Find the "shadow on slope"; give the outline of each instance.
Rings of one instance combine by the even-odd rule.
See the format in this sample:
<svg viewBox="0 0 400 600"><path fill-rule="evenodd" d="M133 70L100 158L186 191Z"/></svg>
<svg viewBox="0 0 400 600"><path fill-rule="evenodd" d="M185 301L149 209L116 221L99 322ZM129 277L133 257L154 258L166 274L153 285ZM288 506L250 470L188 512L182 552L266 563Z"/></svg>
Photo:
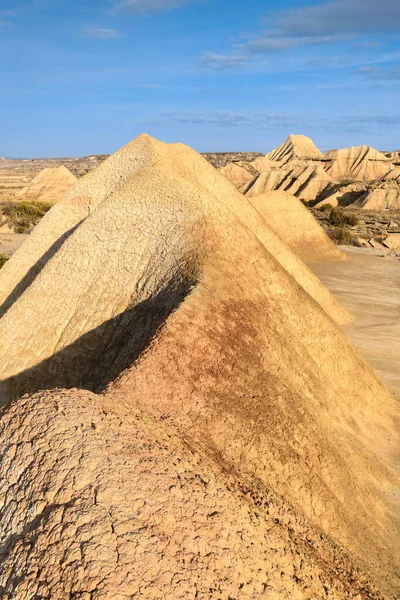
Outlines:
<svg viewBox="0 0 400 600"><path fill-rule="evenodd" d="M72 235L82 222L81 221L57 239L47 251L42 256L29 270L16 286L6 299L0 306L0 319L7 311L19 298L32 283L49 261L58 251L69 236Z"/></svg>
<svg viewBox="0 0 400 600"><path fill-rule="evenodd" d="M27 393L31 394L41 390L59 388L80 388L99 393L123 371L134 363L145 350L167 319L182 303L198 281L195 272L176 273L157 294L139 303L80 337L72 344L42 362L0 382L0 397L15 399Z"/></svg>

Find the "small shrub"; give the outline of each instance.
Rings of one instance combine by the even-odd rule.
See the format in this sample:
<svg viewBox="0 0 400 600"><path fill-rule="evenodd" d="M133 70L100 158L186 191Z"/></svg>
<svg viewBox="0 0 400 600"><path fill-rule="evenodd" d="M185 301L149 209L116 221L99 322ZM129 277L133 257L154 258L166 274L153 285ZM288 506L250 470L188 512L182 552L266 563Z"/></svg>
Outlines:
<svg viewBox="0 0 400 600"><path fill-rule="evenodd" d="M2 268L9 258L7 255L1 254L0 255L0 269Z"/></svg>
<svg viewBox="0 0 400 600"><path fill-rule="evenodd" d="M340 186L344 186L353 185L357 183L357 180L347 177L341 177L343 178L339 178L339 180Z"/></svg>
<svg viewBox="0 0 400 600"><path fill-rule="evenodd" d="M326 203L316 209L322 212L327 212L333 210L332 204Z"/></svg>
<svg viewBox="0 0 400 600"><path fill-rule="evenodd" d="M10 201L3 205L1 211L2 209L3 216L7 217L10 225L14 230L15 233L25 233L34 227L51 207L50 204L42 202L30 202L26 201L18 202L12 202Z"/></svg>
<svg viewBox="0 0 400 600"><path fill-rule="evenodd" d="M329 219L330 224L334 226L339 226L347 225L352 226L357 225L359 221L356 216L345 212L343 209L338 207L339 208L332 208L330 212Z"/></svg>
<svg viewBox="0 0 400 600"><path fill-rule="evenodd" d="M338 226L340 227L335 227L329 231L329 235L332 240L337 244L344 245L357 245L356 239L354 237L347 228L343 226Z"/></svg>

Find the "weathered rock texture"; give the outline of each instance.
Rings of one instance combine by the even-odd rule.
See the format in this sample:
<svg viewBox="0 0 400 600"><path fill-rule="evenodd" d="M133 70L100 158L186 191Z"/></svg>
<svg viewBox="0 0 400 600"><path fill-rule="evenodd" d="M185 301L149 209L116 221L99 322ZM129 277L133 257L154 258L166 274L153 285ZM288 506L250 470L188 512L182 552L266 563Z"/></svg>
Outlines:
<svg viewBox="0 0 400 600"><path fill-rule="evenodd" d="M241 192L249 196L256 196L274 190L281 190L289 192L315 206L329 202L332 206L348 206L359 200L367 189L367 185L372 182L379 190L368 199L368 203L356 202L360 206L368 210L376 208L383 210L399 208L400 202L399 184L400 180L400 168L395 161L395 154L383 154L368 146L361 146L328 151L325 155L316 147L310 138L300 135L291 135L283 144L263 157L259 157L250 162L243 160L239 163L228 163L221 171ZM383 193L381 184L387 185L387 192Z"/></svg>
<svg viewBox="0 0 400 600"><path fill-rule="evenodd" d="M368 146L356 146L358 147L344 148L327 152L325 157L331 161L327 165L327 171L331 177L335 179L342 178L350 178L362 181L371 181L383 177L389 173L393 166L388 158L383 154Z"/></svg>
<svg viewBox="0 0 400 600"><path fill-rule="evenodd" d="M356 200L355 205L367 210L377 210L396 209L400 209L400 182L399 184L388 182L365 192L361 197Z"/></svg>
<svg viewBox="0 0 400 600"><path fill-rule="evenodd" d="M17 199L33 201L40 201L53 204L59 201L66 193L78 180L67 168L62 165L61 166L50 168L45 168L31 181L29 185L19 190L16 194Z"/></svg>
<svg viewBox="0 0 400 600"><path fill-rule="evenodd" d="M343 260L343 255L328 237L307 208L292 195L286 192L276 191L249 198L250 202L262 216L271 229L286 243L292 252L306 262L321 262L321 257L327 262Z"/></svg>
<svg viewBox="0 0 400 600"><path fill-rule="evenodd" d="M229 163L219 169L220 173L226 177L236 188L240 189L251 181L258 173L256 169L251 167L251 163L246 163L242 162L235 162Z"/></svg>
<svg viewBox="0 0 400 600"><path fill-rule="evenodd" d="M399 541L394 500L397 404L331 318L344 316L339 307L268 225L262 202L257 209L200 156L182 145L167 146L142 135L82 180L40 223L34 244L25 243L27 254L54 246L54 236L75 228L41 264L41 270L12 303L0 321L2 418L1 447L1 588L4 599L60 599L189 598L250 600L256 598L391 599L399 592L395 575ZM21 248L1 270L25 278L32 270ZM288 198L281 220L293 223L291 212L297 200Z"/></svg>
<svg viewBox="0 0 400 600"><path fill-rule="evenodd" d="M247 196L256 196L272 190L281 190L292 194L301 199L308 201L313 200L332 183L332 179L321 166L315 165L299 164L298 161L291 161L278 171L271 171L259 174L242 190Z"/></svg>
<svg viewBox="0 0 400 600"><path fill-rule="evenodd" d="M319 160L323 158L322 152L317 148L309 137L302 135L290 135L286 141L282 145L268 153L266 156L267 159L275 161L279 161L284 164L294 159L302 158L303 159Z"/></svg>

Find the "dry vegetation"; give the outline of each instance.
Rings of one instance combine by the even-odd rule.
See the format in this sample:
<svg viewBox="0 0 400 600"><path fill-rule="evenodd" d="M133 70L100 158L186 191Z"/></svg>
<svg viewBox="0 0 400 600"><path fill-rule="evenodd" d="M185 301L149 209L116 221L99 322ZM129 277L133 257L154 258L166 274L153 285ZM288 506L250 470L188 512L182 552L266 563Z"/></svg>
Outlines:
<svg viewBox="0 0 400 600"><path fill-rule="evenodd" d="M50 204L43 202L25 201L16 203L10 201L0 206L3 218L7 220L9 225L14 231L16 233L27 233L35 226L51 207Z"/></svg>
<svg viewBox="0 0 400 600"><path fill-rule="evenodd" d="M2 268L9 258L9 257L3 254L0 254L0 269Z"/></svg>

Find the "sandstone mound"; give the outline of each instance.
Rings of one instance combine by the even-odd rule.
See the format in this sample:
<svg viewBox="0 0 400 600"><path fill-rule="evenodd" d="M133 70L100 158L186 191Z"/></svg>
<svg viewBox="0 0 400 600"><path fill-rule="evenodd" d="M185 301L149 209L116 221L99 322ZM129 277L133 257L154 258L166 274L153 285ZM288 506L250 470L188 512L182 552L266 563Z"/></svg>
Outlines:
<svg viewBox="0 0 400 600"><path fill-rule="evenodd" d="M377 210L400 209L400 186L394 186L384 185L384 186L376 188L366 192L354 202L354 206L357 206L366 210Z"/></svg>
<svg viewBox="0 0 400 600"><path fill-rule="evenodd" d="M266 158L273 161L279 161L284 164L294 159L303 159L318 160L323 158L322 152L317 148L309 137L302 135L289 135L288 139L280 146L267 154Z"/></svg>
<svg viewBox="0 0 400 600"><path fill-rule="evenodd" d="M3 568L0 577L4 598L144 598L249 599L264 595L273 598L391 598L399 591L394 576L398 544L394 490L397 481L391 465L396 447L396 403L318 301L322 289L266 222L275 214L258 199L245 198L195 152L181 145L165 146L143 135L106 161L49 212L32 249L52 244L53 220L67 228L90 205L90 212L60 245L0 321L1 373L0 397L10 405L3 411L1 496L5 499L0 524ZM299 227L304 225L297 199L284 196L281 213L289 228L296 213ZM3 268L23 273L29 261L22 261L24 249ZM73 389L19 397L47 387L79 387L96 393ZM326 309L334 313L334 303L326 298ZM315 284L314 297L305 288ZM68 206L74 214L67 220Z"/></svg>
<svg viewBox="0 0 400 600"><path fill-rule="evenodd" d="M305 206L297 198L286 192L276 191L249 198L251 202L268 224L280 238L285 241L291 250L305 262L320 262L322 257L327 261L337 261L343 258L338 248L325 233Z"/></svg>
<svg viewBox="0 0 400 600"><path fill-rule="evenodd" d="M396 181L400 184L400 166L395 165L382 179L384 181Z"/></svg>
<svg viewBox="0 0 400 600"><path fill-rule="evenodd" d="M39 201L54 204L60 200L66 193L78 180L64 165L56 167L49 167L44 169L25 187L20 190L16 193L16 198L33 201Z"/></svg>
<svg viewBox="0 0 400 600"><path fill-rule="evenodd" d="M332 183L332 179L320 165L308 165L300 164L296 161L291 161L285 165L285 168L278 171L272 171L268 173L262 173L254 178L243 190L246 195L250 197L257 196L266 192L274 190L282 190L287 192L307 201L313 200Z"/></svg>
<svg viewBox="0 0 400 600"><path fill-rule="evenodd" d="M280 165L279 161L270 160L265 156L261 156L263 157L258 157L249 164L254 167L259 173L268 172L274 170L279 169L281 165Z"/></svg>
<svg viewBox="0 0 400 600"><path fill-rule="evenodd" d="M339 186L333 193L329 194L329 188L327 195L323 194L323 199L320 200L313 206L318 208L326 204L336 207L340 206L345 207L354 204L359 198L365 194L367 185L360 182L356 182L342 186Z"/></svg>
<svg viewBox="0 0 400 600"><path fill-rule="evenodd" d="M239 189L246 185L257 173L254 167L251 166L250 163L242 162L237 163L233 162L224 166L219 169L220 173L231 183L237 188Z"/></svg>
<svg viewBox="0 0 400 600"><path fill-rule="evenodd" d="M55 255L68 237L73 235L77 229L98 207L130 178L132 178L145 168L160 165L160 170L174 170L191 183L195 182L203 191L217 199L217 205L223 203L236 215L239 220L257 231L257 236L268 246L273 244L275 256L279 252L279 260L284 267L324 308L336 321L341 322L348 319L345 312L326 291L324 287L311 273L268 228L242 196L204 160L193 151L181 145L170 146L156 142L147 136L141 136L113 155L93 172L84 177L66 196L49 211L30 235L24 244L0 272L0 314L4 313L32 282L53 255ZM324 251L320 252L320 261L325 260Z"/></svg>
<svg viewBox="0 0 400 600"><path fill-rule="evenodd" d="M368 146L356 146L358 147L345 148L337 150L331 150L325 154L325 158L329 161L326 165L326 169L329 175L334 179L349 178L361 181L371 181L385 176L392 170L393 166L390 160L383 154Z"/></svg>

